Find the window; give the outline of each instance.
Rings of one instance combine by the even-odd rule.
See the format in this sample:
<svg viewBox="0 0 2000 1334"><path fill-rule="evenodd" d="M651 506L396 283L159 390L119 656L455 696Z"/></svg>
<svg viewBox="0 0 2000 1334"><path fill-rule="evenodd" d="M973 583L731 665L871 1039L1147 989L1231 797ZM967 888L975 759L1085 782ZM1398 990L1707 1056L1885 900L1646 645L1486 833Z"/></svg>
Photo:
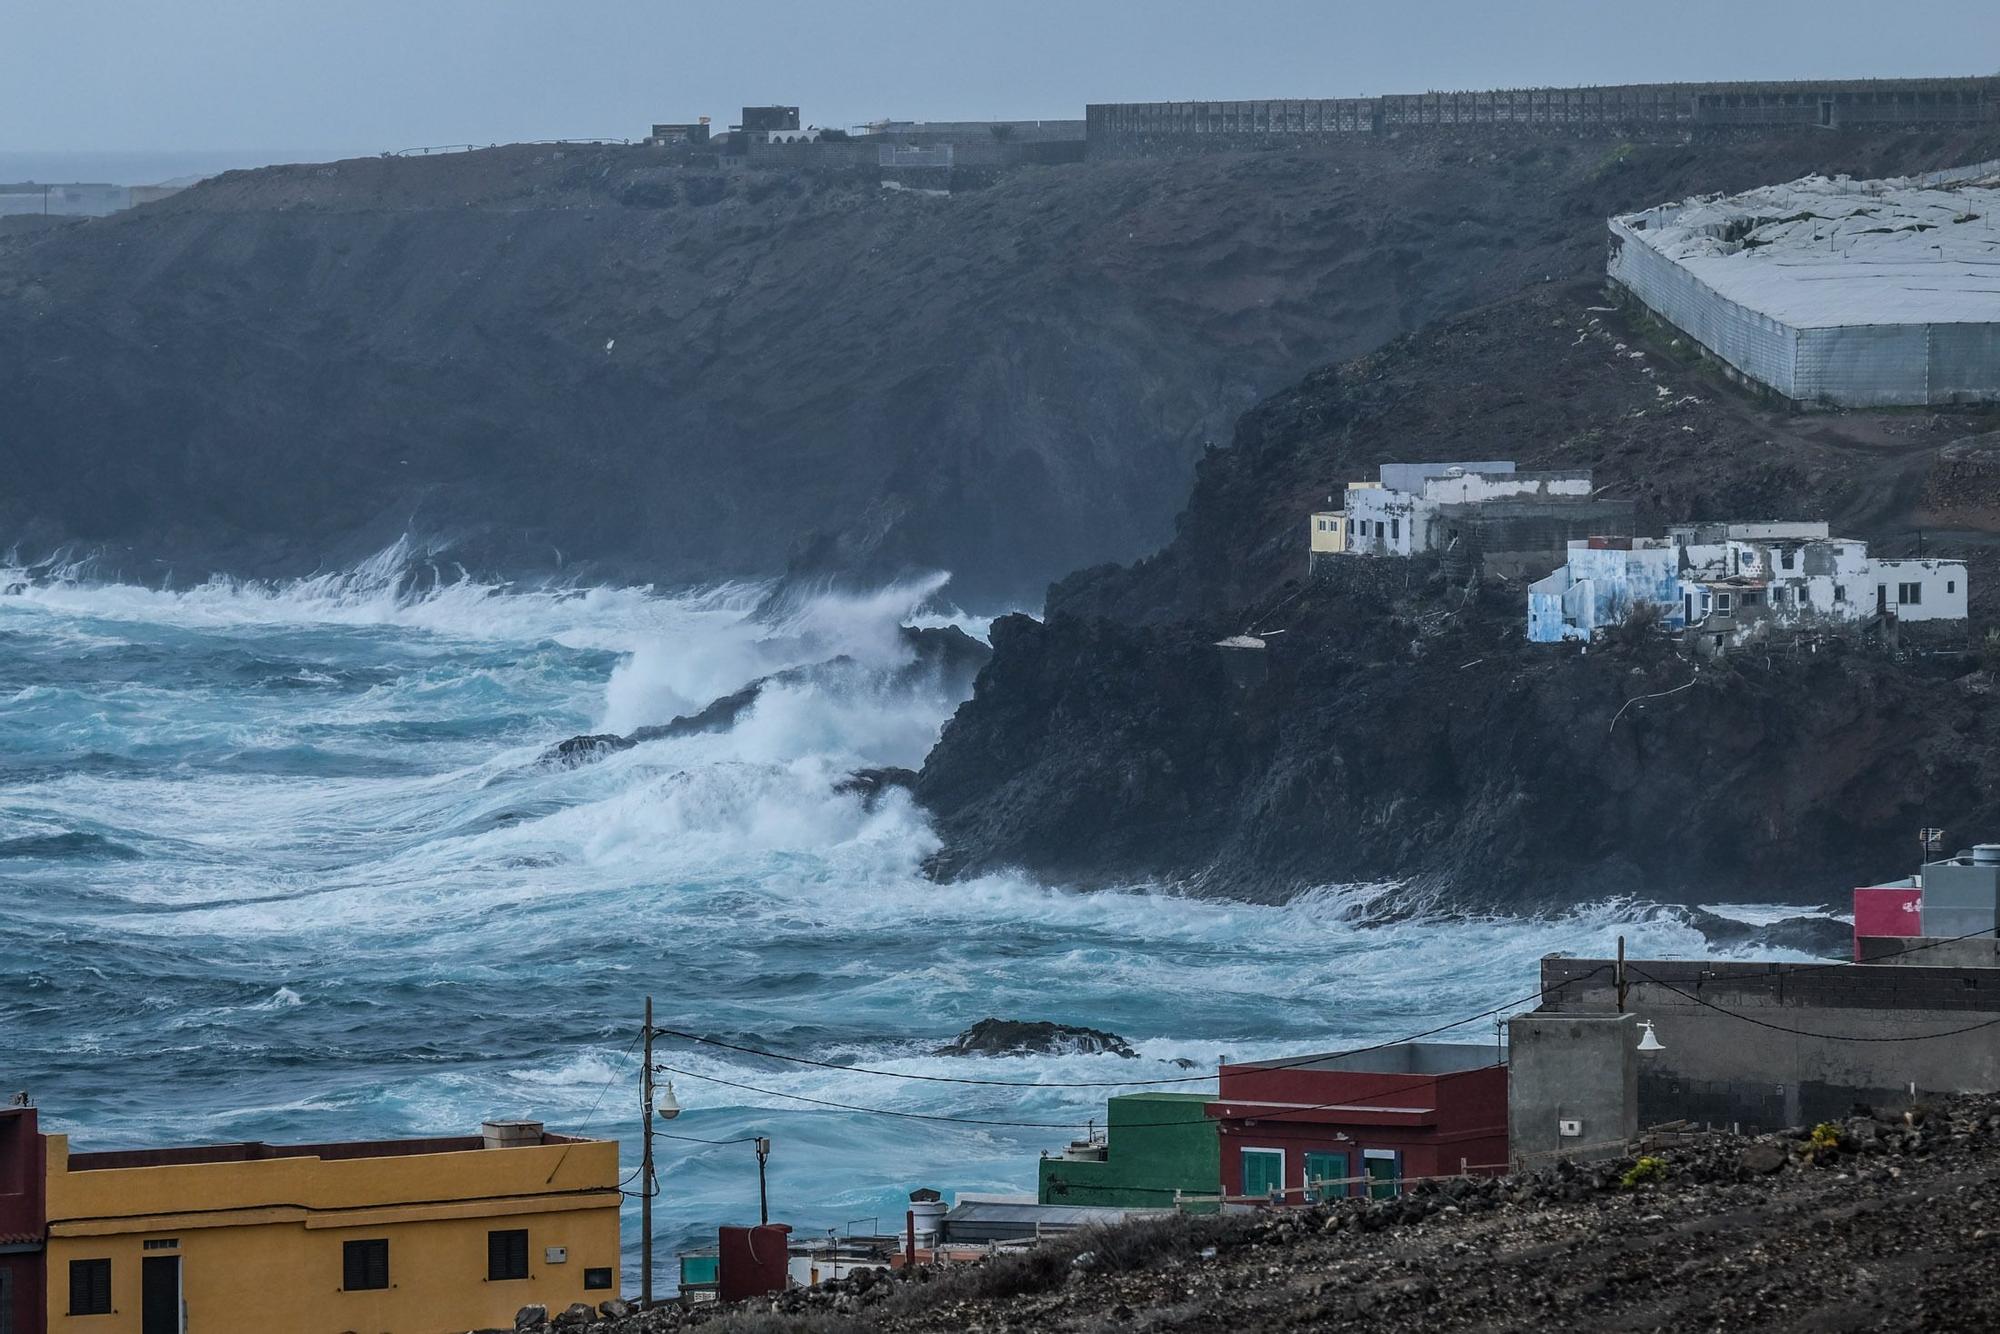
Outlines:
<svg viewBox="0 0 2000 1334"><path fill-rule="evenodd" d="M1922 585L1918 583L1899 583L1898 588L1898 604L1903 605L1920 605L1922 600Z"/></svg>
<svg viewBox="0 0 2000 1334"><path fill-rule="evenodd" d="M524 1229L488 1231L488 1281L528 1279L528 1232Z"/></svg>
<svg viewBox="0 0 2000 1334"><path fill-rule="evenodd" d="M1241 1153L1243 1195L1248 1196L1270 1196L1282 1189L1284 1170L1284 1154L1282 1150L1245 1148Z"/></svg>
<svg viewBox="0 0 2000 1334"><path fill-rule="evenodd" d="M612 1269L608 1267L586 1268L584 1272L584 1286L586 1290L597 1290L610 1289L612 1285Z"/></svg>
<svg viewBox="0 0 2000 1334"><path fill-rule="evenodd" d="M1401 1174L1400 1155L1397 1151L1369 1149L1364 1151L1365 1174L1369 1180L1368 1192L1371 1198L1382 1199L1395 1197L1399 1192Z"/></svg>
<svg viewBox="0 0 2000 1334"><path fill-rule="evenodd" d="M112 1314L111 1287L111 1261L107 1259L71 1260L69 1273L70 1291L68 1315Z"/></svg>
<svg viewBox="0 0 2000 1334"><path fill-rule="evenodd" d="M389 1288L389 1244L386 1238L346 1241L343 1247L343 1289L348 1291L379 1290Z"/></svg>
<svg viewBox="0 0 2000 1334"><path fill-rule="evenodd" d="M1311 1192L1319 1201L1345 1197L1350 1191L1344 1179L1349 1176L1347 1153L1309 1152L1305 1155L1306 1184L1311 1188L1315 1182L1323 1183Z"/></svg>

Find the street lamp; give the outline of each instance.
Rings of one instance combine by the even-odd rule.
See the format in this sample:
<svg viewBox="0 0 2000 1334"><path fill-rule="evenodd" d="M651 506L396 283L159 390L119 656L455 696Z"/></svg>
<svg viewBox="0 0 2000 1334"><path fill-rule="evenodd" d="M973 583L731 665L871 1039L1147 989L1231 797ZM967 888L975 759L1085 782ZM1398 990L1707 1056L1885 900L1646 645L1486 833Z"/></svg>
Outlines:
<svg viewBox="0 0 2000 1334"><path fill-rule="evenodd" d="M642 1161L640 1174L642 1222L642 1271L641 1310L650 1309L653 1302L653 1236L652 1201L658 1192L655 1167L653 1117L672 1121L683 1111L670 1079L656 1094L655 1074L662 1072L653 1060L653 1043L661 1033L654 1025L653 998L646 998L644 1025L642 1029L643 1052L642 1071ZM766 1181L766 1163L771 1150L771 1138L762 1135L753 1139L758 1165L760 1208L760 1223L768 1224L768 1195Z"/></svg>

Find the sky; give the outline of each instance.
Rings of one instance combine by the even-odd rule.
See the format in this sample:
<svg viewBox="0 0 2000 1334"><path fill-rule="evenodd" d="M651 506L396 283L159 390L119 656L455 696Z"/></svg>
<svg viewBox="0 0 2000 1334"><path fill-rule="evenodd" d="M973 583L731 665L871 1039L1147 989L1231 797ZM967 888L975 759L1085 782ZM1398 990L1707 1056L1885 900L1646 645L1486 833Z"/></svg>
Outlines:
<svg viewBox="0 0 2000 1334"><path fill-rule="evenodd" d="M1087 101L1340 96L1439 89L1667 80L1987 74L2000 71L2000 23L1991 0L1682 0L1651 6L1605 0L1434 0L1389 5L1326 0L782 0L696 5L680 0L0 0L7 75L0 79L0 152L249 154L284 149L363 154L429 144L644 135L649 124L708 115L727 125L743 104L800 104L808 123L841 127L873 119L1076 118Z"/></svg>

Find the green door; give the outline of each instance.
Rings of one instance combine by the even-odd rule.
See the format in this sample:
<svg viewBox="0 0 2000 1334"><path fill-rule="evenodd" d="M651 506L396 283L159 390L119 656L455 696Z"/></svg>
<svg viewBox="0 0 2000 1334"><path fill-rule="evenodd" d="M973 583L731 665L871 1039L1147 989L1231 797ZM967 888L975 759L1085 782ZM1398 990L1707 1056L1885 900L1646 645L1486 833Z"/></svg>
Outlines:
<svg viewBox="0 0 2000 1334"><path fill-rule="evenodd" d="M1398 1192L1398 1182L1401 1175L1400 1156L1396 1151L1368 1150L1365 1154L1365 1171L1369 1181L1369 1197L1379 1199L1395 1197Z"/></svg>
<svg viewBox="0 0 2000 1334"><path fill-rule="evenodd" d="M1343 1179L1349 1175L1348 1155L1344 1153L1308 1152L1305 1159L1306 1182L1310 1188L1312 1183L1320 1181L1338 1183L1320 1186L1316 1191L1317 1199L1326 1200L1347 1196L1349 1189Z"/></svg>
<svg viewBox="0 0 2000 1334"><path fill-rule="evenodd" d="M1284 1156L1280 1150L1244 1149L1241 1154L1244 1196L1267 1196L1282 1188Z"/></svg>

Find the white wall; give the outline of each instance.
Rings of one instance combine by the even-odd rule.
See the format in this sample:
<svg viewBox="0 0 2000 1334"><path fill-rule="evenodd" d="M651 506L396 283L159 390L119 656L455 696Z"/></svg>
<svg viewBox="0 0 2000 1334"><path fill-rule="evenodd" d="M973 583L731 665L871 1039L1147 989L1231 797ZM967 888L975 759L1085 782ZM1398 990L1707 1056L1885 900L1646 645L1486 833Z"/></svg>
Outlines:
<svg viewBox="0 0 2000 1334"><path fill-rule="evenodd" d="M1372 488L1349 490L1346 514L1351 525L1347 549L1352 553L1367 555L1413 555L1429 550L1430 518L1435 514L1435 506L1420 498L1392 490Z"/></svg>
<svg viewBox="0 0 2000 1334"><path fill-rule="evenodd" d="M1871 614L1877 605L1876 588L1885 589L1887 605L1905 622L1966 619L1968 613L1966 568L1962 562L1924 559L1880 559L1869 561L1862 614ZM1904 597L1914 590L1917 600L1905 602Z"/></svg>

